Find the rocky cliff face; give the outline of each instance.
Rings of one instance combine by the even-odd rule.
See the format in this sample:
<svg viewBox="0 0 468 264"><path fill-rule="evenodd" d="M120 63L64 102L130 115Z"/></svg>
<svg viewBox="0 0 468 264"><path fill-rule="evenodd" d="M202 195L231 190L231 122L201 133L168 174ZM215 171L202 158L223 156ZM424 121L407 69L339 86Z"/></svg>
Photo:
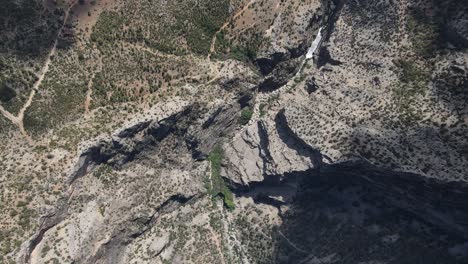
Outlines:
<svg viewBox="0 0 468 264"><path fill-rule="evenodd" d="M467 195L465 178L466 118L461 101L464 97L464 68L458 66L466 63L465 52L458 41L445 37L447 6L462 8L460 2L433 3L421 1L409 4L408 10L403 2L340 1L328 18L325 37L314 59L280 94L271 93L265 101L260 95L258 103L268 102L262 109L266 113L261 122L276 120L275 127L287 135L280 138L295 142L288 157L309 168L280 166L287 171L275 171L270 164L272 145L262 146L260 136L253 136L258 123L252 122L241 136L247 147L239 150L240 142L227 147L229 153L235 153L234 157L243 156L245 161L234 158L243 170L235 171L232 160L226 161L227 171L237 172L230 179L239 178L251 185L250 191L239 189L239 194L279 208L283 223L279 229L273 231L277 243L273 254L278 262L291 263L299 260L308 263L371 263L375 261L411 263L415 259L430 263L453 263L466 261L466 215L462 196ZM439 74L449 65L456 68L447 79ZM295 155L305 157L307 162L299 162ZM260 153L259 158L253 159L251 152ZM449 79L457 85L445 83ZM450 94L439 89L452 90ZM353 243L363 243L360 247Z"/></svg>
<svg viewBox="0 0 468 264"><path fill-rule="evenodd" d="M29 206L37 210L34 227L22 234L22 239L5 251L5 260L20 263L375 263L464 263L468 261L468 189L467 180L468 118L467 97L466 8L462 1L368 1L364 0L320 1L228 1L230 14L224 18L225 2L214 6L196 1L192 3L197 9L207 5L214 17L201 19L195 13L181 14L169 4L159 0L161 21L190 26L201 35L194 36L177 27L183 34L166 38L182 46L169 52L167 47L146 38L154 29L133 29L122 35L94 35L100 60L119 57L106 47L105 40L122 41L121 51L130 46L131 53L140 60L157 54L154 64L163 59L187 70L187 74L163 84L148 103L144 98L133 108L129 102L119 104L121 88L105 70L105 65L92 65L99 69L91 79L91 98L105 105L103 112L88 113L82 118L62 124L63 128L98 126L104 132L78 139L78 154L58 146L55 155L75 158L66 162L49 154L50 168L43 169L52 179L56 178L55 196L38 195ZM91 31L122 24L122 30L128 30L125 18L109 12L102 4L104 24L98 24ZM47 143L49 153L69 129L34 136ZM177 69L170 68L164 70L145 68L143 72L162 75L165 81L177 75ZM151 7L137 1L133 6L115 5L120 14ZM95 116L118 119L118 115L130 116L125 122L110 121L93 123ZM311 60L304 57L314 39L320 43ZM132 92L145 94L142 83L132 83ZM69 55L59 54L57 60L72 60L73 49ZM38 176L31 181L42 187L41 174L32 169ZM98 90L107 85L101 74L108 77L110 90ZM152 80L145 76L139 81L151 86ZM14 184L1 186L12 193ZM15 154L4 148L10 159ZM195 54L204 48L209 54ZM323 37L317 38L319 27ZM73 21L80 26L80 17ZM2 251L7 243L1 240ZM229 20L216 22L218 17Z"/></svg>

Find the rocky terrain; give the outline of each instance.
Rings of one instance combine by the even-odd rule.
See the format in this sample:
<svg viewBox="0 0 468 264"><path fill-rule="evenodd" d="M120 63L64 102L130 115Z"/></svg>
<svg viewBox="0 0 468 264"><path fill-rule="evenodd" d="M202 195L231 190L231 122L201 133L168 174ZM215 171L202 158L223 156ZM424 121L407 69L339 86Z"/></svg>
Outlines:
<svg viewBox="0 0 468 264"><path fill-rule="evenodd" d="M468 7L463 0L377 0L175 0L129 1L111 0L3 0L0 19L0 263L434 263L468 263Z"/></svg>

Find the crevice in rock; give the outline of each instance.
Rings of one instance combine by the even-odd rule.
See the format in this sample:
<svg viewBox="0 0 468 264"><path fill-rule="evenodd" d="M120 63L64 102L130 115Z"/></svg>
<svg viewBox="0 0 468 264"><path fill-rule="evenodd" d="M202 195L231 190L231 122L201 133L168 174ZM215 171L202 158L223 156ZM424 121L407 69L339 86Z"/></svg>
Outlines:
<svg viewBox="0 0 468 264"><path fill-rule="evenodd" d="M151 123L151 121L144 121L146 122L142 122L130 127L125 129L119 133L118 133L117 137L122 138L127 138L132 137L136 134L147 128Z"/></svg>
<svg viewBox="0 0 468 264"><path fill-rule="evenodd" d="M281 76L285 74L279 74L265 78L260 84L258 87L259 92L265 93L274 91L286 84L288 81L290 76L294 76L291 74L294 73L295 68L294 70L289 69L287 74L285 75L289 76L285 78L283 77L278 78L278 76Z"/></svg>
<svg viewBox="0 0 468 264"><path fill-rule="evenodd" d="M268 132L265 126L262 121L258 121L257 123L259 139L260 139L259 146L260 144L259 153L259 154L263 162L263 171L265 172L267 169L267 165L272 163L273 159L270 152L269 147L269 139Z"/></svg>
<svg viewBox="0 0 468 264"><path fill-rule="evenodd" d="M24 263L30 263L31 255L39 244L40 244L43 239L45 234L52 228L59 224L64 218L66 214L68 209L68 205L63 201L62 202L64 203L59 206L60 209L55 212L45 216L41 217L42 220L38 230L34 236L27 242L26 241L27 245L23 254Z"/></svg>
<svg viewBox="0 0 468 264"><path fill-rule="evenodd" d="M326 29L323 40L324 42L328 42L334 30L335 24L340 16L343 8L348 0L322 0L326 2L322 5L326 6L326 18L327 16L326 23Z"/></svg>
<svg viewBox="0 0 468 264"><path fill-rule="evenodd" d="M93 256L89 260L90 263L100 263L108 261L111 263L118 263L123 252L123 248L136 239L142 236L153 227L161 214L165 212L170 212L184 206L200 197L200 195L194 195L186 196L182 194L176 194L169 197L155 209L153 213L146 217L138 217L132 220L131 223L123 223L122 228L118 229L118 233L114 234L111 239L101 246Z"/></svg>
<svg viewBox="0 0 468 264"><path fill-rule="evenodd" d="M210 116L209 117L202 125L202 129L206 129L208 128L215 123L216 119L220 114L223 110L223 108L222 107L218 107L220 108L216 109L214 113Z"/></svg>
<svg viewBox="0 0 468 264"><path fill-rule="evenodd" d="M141 236L148 231L157 219L160 213L163 212L170 207L175 204L179 205L177 206L182 206L186 204L190 201L195 198L195 195L189 196L184 196L180 194L176 194L171 196L166 200L158 207L156 209L154 213L146 220L139 218L133 219L133 222L139 222L142 220L144 221L140 224L144 227L140 230L129 235L130 238L135 239Z"/></svg>
<svg viewBox="0 0 468 264"><path fill-rule="evenodd" d="M170 243L171 242L167 243L159 250L159 251L152 255L153 260L154 259L161 255L168 247L168 246Z"/></svg>

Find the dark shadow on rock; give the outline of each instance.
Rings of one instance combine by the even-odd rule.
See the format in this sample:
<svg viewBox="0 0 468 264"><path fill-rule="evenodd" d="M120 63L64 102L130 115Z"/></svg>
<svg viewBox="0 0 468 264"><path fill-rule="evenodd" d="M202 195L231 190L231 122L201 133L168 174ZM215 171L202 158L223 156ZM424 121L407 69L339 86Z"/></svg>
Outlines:
<svg viewBox="0 0 468 264"><path fill-rule="evenodd" d="M258 89L261 92L270 92L275 90L286 84L289 80L291 78L295 75L299 67L299 63L300 63L299 59L291 59L286 61L279 63L272 71L269 75L265 77L263 81L259 84Z"/></svg>
<svg viewBox="0 0 468 264"><path fill-rule="evenodd" d="M364 162L350 162L330 165L322 163L318 169L308 171L306 175L302 174L295 198L290 204L291 209L283 214L283 224L276 230L275 247L273 258L276 263L435 263L468 263L468 185L463 182L447 182L412 173L397 172L396 164L383 168L383 164L388 166L391 155L383 155L378 167ZM464 66L448 65L446 76L440 75L432 82L440 96L459 111L464 111L467 92L467 72ZM467 129L437 127L431 123L424 127L418 128L411 127L420 137L441 137L440 144L447 144L462 157L466 152L466 141L460 140ZM446 1L438 1L426 0L441 9L442 14L453 14L457 9L465 10L466 6L459 6L463 1L450 0ZM411 155L412 151L402 153L390 146L386 148L391 141L383 139L372 139L379 152L384 148L396 156ZM458 24L458 38L464 34L463 15L443 16L447 23ZM348 0L353 4L356 12L372 11L374 1ZM362 149L352 149L353 155L374 158L376 153L359 151L368 149L369 145L364 142ZM397 144L403 147L412 147L404 137ZM328 27L325 39L328 39L333 29L332 24ZM299 138L292 146L301 143L301 149L307 149ZM372 19L366 22L364 12L361 23L374 23ZM453 39L446 39L453 45L459 47L462 42L455 44ZM462 120L454 126L466 127ZM279 115L277 126L285 121ZM282 133L289 136L294 138L294 133ZM431 138L427 138L426 143L435 142ZM385 1L386 4L394 5L394 1ZM363 10L363 5L370 8ZM434 143L434 151L438 151ZM379 12L372 15L379 16ZM402 134L408 133L405 129ZM342 4L346 1L338 1Z"/></svg>
<svg viewBox="0 0 468 264"><path fill-rule="evenodd" d="M284 61L288 59L288 54L284 53L277 52L270 55L265 56L261 56L257 58L256 58L255 62L261 73L266 76L267 75L271 73L279 63Z"/></svg>
<svg viewBox="0 0 468 264"><path fill-rule="evenodd" d="M439 40L440 44L444 44L449 43L458 49L464 49L468 48L468 6L465 0L425 0L421 6L427 6L431 8L430 13L434 14L430 19L438 28Z"/></svg>
<svg viewBox="0 0 468 264"><path fill-rule="evenodd" d="M433 81L435 92L437 96L439 101L453 109L461 116L466 107L466 102L468 102L468 66L464 65L457 65L456 63L452 63L441 69L436 75Z"/></svg>
<svg viewBox="0 0 468 264"><path fill-rule="evenodd" d="M277 132L279 136L286 145L290 148L296 150L298 154L304 157L308 157L312 162L316 168L319 168L322 163L323 158L327 159L327 157L323 157L321 153L309 145L301 138L296 135L291 129L286 118L284 108L275 116L275 121Z"/></svg>
<svg viewBox="0 0 468 264"><path fill-rule="evenodd" d="M319 50L319 52L317 60L317 68L322 68L320 67L327 65L325 64L329 64L333 66L337 66L342 64L342 62L333 59L330 54L327 48L328 47L321 47Z"/></svg>
<svg viewBox="0 0 468 264"><path fill-rule="evenodd" d="M306 81L306 85L305 87L308 94L310 95L315 92L320 88L315 79L315 77L311 77Z"/></svg>
<svg viewBox="0 0 468 264"><path fill-rule="evenodd" d="M372 263L377 260L381 263L464 263L468 259L456 259L449 254L449 250L468 241L468 202L468 185L456 183L445 183L413 174L382 170L365 163L345 163L333 165L322 165L319 171L310 171L303 179L290 210L283 215L283 224L277 229L276 245L273 257L276 263Z"/></svg>

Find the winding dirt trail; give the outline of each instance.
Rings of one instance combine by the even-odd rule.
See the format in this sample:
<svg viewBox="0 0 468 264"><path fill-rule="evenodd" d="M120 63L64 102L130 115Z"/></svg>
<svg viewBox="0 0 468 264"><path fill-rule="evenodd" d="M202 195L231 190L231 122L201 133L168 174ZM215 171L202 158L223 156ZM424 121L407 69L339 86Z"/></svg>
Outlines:
<svg viewBox="0 0 468 264"><path fill-rule="evenodd" d="M216 43L217 35L229 26L230 22L234 20L240 16L246 11L250 8L250 6L257 2L255 1L257 0L252 0L247 4L240 10L236 13L232 17L228 19L228 21L224 23L220 29L215 33L212 39L210 47L210 51L207 57L207 59L210 59L213 52L214 54L215 50L215 47Z"/></svg>
<svg viewBox="0 0 468 264"><path fill-rule="evenodd" d="M69 17L70 10L74 7L77 1L72 1L68 7L65 13L64 19L61 26L58 31L52 47L49 53L47 54L45 62L41 70L37 80L32 86L32 90L27 100L23 106L20 110L17 116L15 116L6 110L0 105L0 112L9 120L18 127L21 133L25 138L30 145L34 145L34 142L31 137L27 132L24 127L24 121L23 123L25 113L32 103L34 98L48 71L52 60L52 58L55 54L59 38L67 21Z"/></svg>

